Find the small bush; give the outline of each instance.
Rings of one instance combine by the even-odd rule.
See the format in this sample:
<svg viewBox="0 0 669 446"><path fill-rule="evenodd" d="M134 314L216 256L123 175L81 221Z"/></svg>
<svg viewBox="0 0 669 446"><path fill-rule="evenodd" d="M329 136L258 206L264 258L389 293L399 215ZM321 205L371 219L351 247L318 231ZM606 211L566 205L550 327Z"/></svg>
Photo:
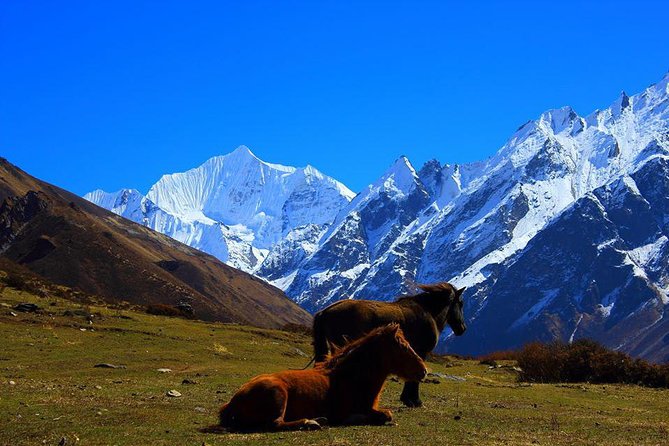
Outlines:
<svg viewBox="0 0 669 446"><path fill-rule="evenodd" d="M174 306L169 305L165 304L151 304L147 306L146 311L149 314L172 317L189 317L189 315L184 313L182 310Z"/></svg>
<svg viewBox="0 0 669 446"><path fill-rule="evenodd" d="M572 344L556 343L547 344L535 343L528 344L518 353L517 358L518 365L522 370L519 377L520 381L541 382L576 382L637 384L652 387L669 387L669 365L656 365L640 359L634 359L624 353L610 350L591 340L579 340Z"/></svg>
<svg viewBox="0 0 669 446"><path fill-rule="evenodd" d="M288 323L283 326L281 330L286 332L295 333L311 337L313 333L312 328L308 326L303 325L294 323Z"/></svg>
<svg viewBox="0 0 669 446"><path fill-rule="evenodd" d="M20 290L24 290L28 284L26 278L20 275L11 272L6 275L3 280L6 286Z"/></svg>
<svg viewBox="0 0 669 446"><path fill-rule="evenodd" d="M476 358L474 356L466 354L450 353L447 355L454 359L459 360L475 360Z"/></svg>
<svg viewBox="0 0 669 446"><path fill-rule="evenodd" d="M477 357L481 364L486 364L490 362L494 362L508 360L517 360L518 352L513 350L506 350L502 351L497 351L493 352Z"/></svg>

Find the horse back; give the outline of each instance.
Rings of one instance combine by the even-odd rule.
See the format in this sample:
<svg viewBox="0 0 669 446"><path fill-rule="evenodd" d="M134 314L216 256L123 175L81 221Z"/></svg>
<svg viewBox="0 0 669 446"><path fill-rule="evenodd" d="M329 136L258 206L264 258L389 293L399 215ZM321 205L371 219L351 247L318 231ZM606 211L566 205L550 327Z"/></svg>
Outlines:
<svg viewBox="0 0 669 446"><path fill-rule="evenodd" d="M340 346L349 341L360 338L375 328L395 322L399 323L403 330L408 341L418 353L426 353L432 350L436 344L439 335L432 317L417 305L401 305L395 302L386 302L363 300L344 300L333 304L316 314L314 321L314 332L318 331L329 341Z"/></svg>
<svg viewBox="0 0 669 446"><path fill-rule="evenodd" d="M351 339L356 339L366 334L377 327L394 322L400 322L404 320L404 315L400 308L392 304L384 302L360 300L344 300L333 304L318 313L316 317L323 325L326 330L328 339L338 345L338 335L344 335Z"/></svg>

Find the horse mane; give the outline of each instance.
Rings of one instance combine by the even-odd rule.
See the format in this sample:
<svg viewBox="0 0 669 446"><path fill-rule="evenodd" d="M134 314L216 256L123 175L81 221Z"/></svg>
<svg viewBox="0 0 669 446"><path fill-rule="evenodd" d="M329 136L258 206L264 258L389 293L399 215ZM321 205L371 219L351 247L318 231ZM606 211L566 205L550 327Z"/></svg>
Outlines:
<svg viewBox="0 0 669 446"><path fill-rule="evenodd" d="M440 302L428 297L434 293L446 293L450 296L455 296L456 290L449 282L441 282L433 284L421 284L416 286L423 291L417 294L401 296L395 300L395 304L403 306L410 306L414 304L418 305L432 317L440 331L445 327L447 314L447 310L452 300Z"/></svg>
<svg viewBox="0 0 669 446"><path fill-rule="evenodd" d="M336 369L341 369L348 365L351 361L355 363L358 355L354 354L361 349L364 350L367 345L380 336L388 332L397 328L399 324L393 323L388 325L376 328L364 336L356 340L351 342L340 348L336 348L334 353L330 354L323 362L316 365L316 367L325 370L332 371Z"/></svg>

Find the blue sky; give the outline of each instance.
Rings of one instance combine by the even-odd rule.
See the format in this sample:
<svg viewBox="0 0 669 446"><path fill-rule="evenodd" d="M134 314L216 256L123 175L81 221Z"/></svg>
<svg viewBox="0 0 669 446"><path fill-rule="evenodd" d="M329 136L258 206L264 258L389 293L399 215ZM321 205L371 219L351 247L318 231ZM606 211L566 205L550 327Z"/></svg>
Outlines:
<svg viewBox="0 0 669 446"><path fill-rule="evenodd" d="M669 15L669 2L429 2L425 1L193 2L34 2L0 0L0 154L34 175L80 194L99 187L110 191L133 186L144 192L164 173L182 171L244 143L266 161L298 166L311 164L357 191L378 177L399 155L406 155L417 167L432 157L450 163L480 160L494 153L518 126L548 109L571 104L580 115L608 106L623 89L632 94L659 80L669 68L669 43L666 20Z"/></svg>

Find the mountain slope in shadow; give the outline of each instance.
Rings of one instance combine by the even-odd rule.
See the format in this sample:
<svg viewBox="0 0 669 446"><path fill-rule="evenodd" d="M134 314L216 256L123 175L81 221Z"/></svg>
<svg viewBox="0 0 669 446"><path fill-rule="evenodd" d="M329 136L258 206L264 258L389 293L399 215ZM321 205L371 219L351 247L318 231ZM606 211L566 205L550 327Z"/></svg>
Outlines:
<svg viewBox="0 0 669 446"><path fill-rule="evenodd" d="M48 280L97 295L109 302L124 301L139 305L158 304L178 305L185 302L192 306L198 319L240 323L261 327L275 328L290 324L310 325L310 315L286 297L282 291L257 278L228 266L215 258L101 208L76 195L33 177L0 157L0 256L22 265Z"/></svg>

